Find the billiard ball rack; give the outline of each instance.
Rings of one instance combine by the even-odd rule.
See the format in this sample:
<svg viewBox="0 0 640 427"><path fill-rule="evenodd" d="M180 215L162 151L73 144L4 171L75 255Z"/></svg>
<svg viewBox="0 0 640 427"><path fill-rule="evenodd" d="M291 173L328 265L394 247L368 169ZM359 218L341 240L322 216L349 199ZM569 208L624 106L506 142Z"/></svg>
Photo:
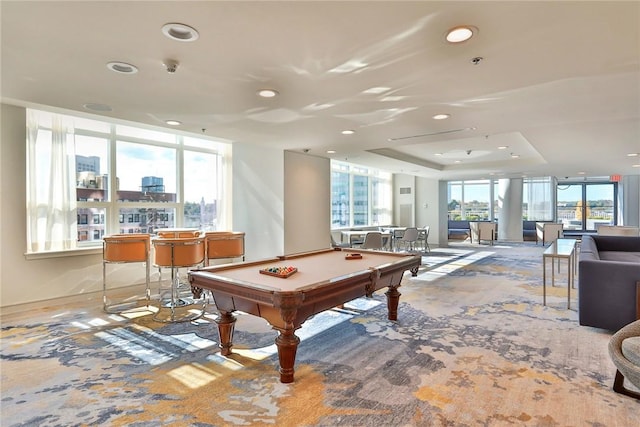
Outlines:
<svg viewBox="0 0 640 427"><path fill-rule="evenodd" d="M263 274L281 278L286 278L292 275L298 271L298 269L294 267L289 266L287 267L272 267L258 270L262 274Z"/></svg>

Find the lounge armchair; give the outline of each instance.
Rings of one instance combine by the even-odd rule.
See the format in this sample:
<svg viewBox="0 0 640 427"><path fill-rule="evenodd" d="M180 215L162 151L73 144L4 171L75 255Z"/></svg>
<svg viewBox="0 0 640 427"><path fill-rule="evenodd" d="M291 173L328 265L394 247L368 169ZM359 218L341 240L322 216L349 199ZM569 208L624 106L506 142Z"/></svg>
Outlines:
<svg viewBox="0 0 640 427"><path fill-rule="evenodd" d="M640 388L640 319L629 324L622 328L612 336L609 342L609 353L612 360L617 369L613 387L614 391L640 400L640 393L629 389L624 385L625 379L639 390Z"/></svg>

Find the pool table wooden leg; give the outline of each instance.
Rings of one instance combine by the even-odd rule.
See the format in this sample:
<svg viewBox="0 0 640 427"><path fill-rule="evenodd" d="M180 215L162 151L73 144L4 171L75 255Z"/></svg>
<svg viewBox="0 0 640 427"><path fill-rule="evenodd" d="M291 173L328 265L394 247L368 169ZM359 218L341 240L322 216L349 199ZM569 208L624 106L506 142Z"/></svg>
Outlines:
<svg viewBox="0 0 640 427"><path fill-rule="evenodd" d="M236 318L231 312L219 310L220 315L216 320L218 327L220 341L219 345L223 356L227 356L231 354L232 342Z"/></svg>
<svg viewBox="0 0 640 427"><path fill-rule="evenodd" d="M387 298L388 314L388 320L393 320L393 321L397 320L398 312L399 298L401 294L395 286L390 286L385 294Z"/></svg>
<svg viewBox="0 0 640 427"><path fill-rule="evenodd" d="M297 349L300 339L294 333L293 329L278 329L279 334L275 341L278 350L280 379L281 383L292 383L294 380L294 367Z"/></svg>

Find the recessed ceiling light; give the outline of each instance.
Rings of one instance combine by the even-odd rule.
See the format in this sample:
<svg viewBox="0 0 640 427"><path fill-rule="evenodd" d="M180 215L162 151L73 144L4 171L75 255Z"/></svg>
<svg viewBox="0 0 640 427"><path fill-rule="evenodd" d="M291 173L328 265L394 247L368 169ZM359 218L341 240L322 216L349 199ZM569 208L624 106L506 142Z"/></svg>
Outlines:
<svg viewBox="0 0 640 427"><path fill-rule="evenodd" d="M166 120L165 123L172 126L177 126L182 124L182 122L175 120Z"/></svg>
<svg viewBox="0 0 640 427"><path fill-rule="evenodd" d="M169 38L173 40L185 42L189 42L197 40L199 37L199 33L193 28L187 25L178 23L166 23L162 28L162 33Z"/></svg>
<svg viewBox="0 0 640 427"><path fill-rule="evenodd" d="M440 153L436 153L433 155L437 156L441 156L444 154Z"/></svg>
<svg viewBox="0 0 640 427"><path fill-rule="evenodd" d="M516 154L512 153L511 154L511 158L519 158L520 156Z"/></svg>
<svg viewBox="0 0 640 427"><path fill-rule="evenodd" d="M634 168L640 168L640 164L635 164L631 166Z"/></svg>
<svg viewBox="0 0 640 427"><path fill-rule="evenodd" d="M497 149L499 150L503 150L508 148L508 146L498 146Z"/></svg>
<svg viewBox="0 0 640 427"><path fill-rule="evenodd" d="M266 98L270 98L274 97L278 95L278 93L276 90L270 89L262 89L257 92L260 97Z"/></svg>
<svg viewBox="0 0 640 427"><path fill-rule="evenodd" d="M583 171L579 171L578 174L580 175L584 175L587 173Z"/></svg>
<svg viewBox="0 0 640 427"><path fill-rule="evenodd" d="M107 68L115 72L125 74L134 74L138 72L138 68L134 65L122 62L115 61L107 63Z"/></svg>
<svg viewBox="0 0 640 427"><path fill-rule="evenodd" d="M341 133L344 135L351 135L355 133L355 131L353 130L343 130Z"/></svg>
<svg viewBox="0 0 640 427"><path fill-rule="evenodd" d="M327 150L326 153L329 154L334 154L337 152L334 150Z"/></svg>
<svg viewBox="0 0 640 427"><path fill-rule="evenodd" d="M454 163L460 163L463 161L459 160L455 160Z"/></svg>
<svg viewBox="0 0 640 427"><path fill-rule="evenodd" d="M437 114L431 117L434 119L437 120L443 120L448 118L451 116L448 114Z"/></svg>
<svg viewBox="0 0 640 427"><path fill-rule="evenodd" d="M447 32L446 36L446 40L451 43L458 43L463 42L471 38L477 31L476 27L467 26L459 26L451 29Z"/></svg>
<svg viewBox="0 0 640 427"><path fill-rule="evenodd" d="M630 153L626 155L629 157L636 157L640 156L640 153Z"/></svg>
<svg viewBox="0 0 640 427"><path fill-rule="evenodd" d="M112 107L108 105L96 103L85 103L87 104L83 104L83 107L89 110L101 112L105 112L112 111Z"/></svg>

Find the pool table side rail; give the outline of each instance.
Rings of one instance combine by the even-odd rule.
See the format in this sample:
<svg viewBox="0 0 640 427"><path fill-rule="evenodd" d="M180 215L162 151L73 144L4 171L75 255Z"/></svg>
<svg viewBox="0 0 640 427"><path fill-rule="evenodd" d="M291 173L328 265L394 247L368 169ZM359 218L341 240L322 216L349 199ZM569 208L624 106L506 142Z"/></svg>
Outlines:
<svg viewBox="0 0 640 427"><path fill-rule="evenodd" d="M421 259L418 255L403 253L384 253L385 256L391 256L398 259L397 261L389 262L372 267L363 268L324 280L314 282L307 285L297 287L295 290L289 291L259 283L259 278L253 281L231 278L224 275L224 271L254 266L263 268L265 264L279 263L300 258L337 251L347 252L355 252L347 248L346 251L341 248L330 248L330 249L307 252L254 261L220 265L198 268L189 271L189 281L193 283L195 278L203 278L205 285L215 280L221 287L223 283L230 286L243 287L250 289L259 289L267 292L283 294L291 293L308 292L319 287L324 287L331 283L344 281L351 277L358 277L363 274L369 275L372 268L382 274L386 274L390 270L398 270L402 268L402 274L407 270L416 270L421 263ZM380 251L370 251L364 250L359 252L380 255ZM212 287L204 286L208 289Z"/></svg>

